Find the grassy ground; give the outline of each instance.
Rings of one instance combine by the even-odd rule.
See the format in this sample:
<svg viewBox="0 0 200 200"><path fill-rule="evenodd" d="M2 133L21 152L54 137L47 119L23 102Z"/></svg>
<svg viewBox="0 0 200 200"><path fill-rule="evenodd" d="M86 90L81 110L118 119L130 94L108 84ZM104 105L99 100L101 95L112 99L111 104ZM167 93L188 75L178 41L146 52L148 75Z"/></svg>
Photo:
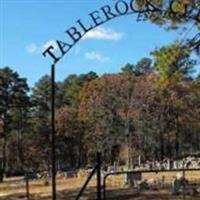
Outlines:
<svg viewBox="0 0 200 200"><path fill-rule="evenodd" d="M178 197L172 197L170 194L170 190L148 191L142 192L139 196L137 191L133 189L128 189L124 188L123 182L124 178L123 176L114 176L109 178L107 182L108 186L107 197L111 200L156 200L180 200L184 198L182 196ZM4 183L0 184L0 200L21 200L26 199L25 181L22 179L11 178L13 179L7 179ZM77 194L84 182L86 178L82 177L83 178L67 178L69 179L61 178L57 178L57 188L58 200L70 200L75 199ZM31 200L50 200L51 194L51 185L44 184L49 180L36 180L30 182L30 192ZM171 179L178 173L161 173L157 174L153 173L143 174L142 177L144 179L157 181L163 177L165 177L165 182L171 182ZM80 200L88 200L95 199L95 185L96 181L94 178L89 185L89 186L82 199ZM200 182L200 172L186 172L186 177L194 182ZM187 197L186 200L200 200L200 197Z"/></svg>
<svg viewBox="0 0 200 200"><path fill-rule="evenodd" d="M120 189L122 190L117 190L109 191L107 195L108 199L111 200L183 200L184 198L183 196L174 196L170 195L169 191L167 191L163 190L158 192L159 191L150 191L142 192L142 193L138 195L136 191L128 189ZM200 197L186 197L185 196L185 200L199 200L200 198Z"/></svg>
<svg viewBox="0 0 200 200"><path fill-rule="evenodd" d="M26 187L25 182L22 178L20 179L6 179L4 183L0 184L0 200L16 200L16 197L19 197L19 199L23 199L23 198L26 194ZM57 191L60 196L66 195L69 196L73 195L71 196L77 195L78 192L80 188L83 184L85 180L85 178L67 178L69 179L62 178L58 178L57 181ZM30 195L33 197L30 199L48 199L51 194L51 180L46 179L44 180L40 180L30 181L29 185L30 191ZM93 179L89 185L90 189L91 187L95 186L95 182ZM49 185L46 184L48 181Z"/></svg>

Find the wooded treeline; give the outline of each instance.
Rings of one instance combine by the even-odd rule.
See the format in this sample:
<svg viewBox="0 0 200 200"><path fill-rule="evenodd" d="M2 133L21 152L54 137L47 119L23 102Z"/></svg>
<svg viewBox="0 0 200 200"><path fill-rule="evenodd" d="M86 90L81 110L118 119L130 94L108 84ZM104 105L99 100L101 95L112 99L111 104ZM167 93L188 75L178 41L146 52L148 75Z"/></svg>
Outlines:
<svg viewBox="0 0 200 200"><path fill-rule="evenodd" d="M119 156L123 146L128 148L130 157L134 158L141 154L143 160L152 159L161 160L165 158L175 158L189 154L200 154L200 76L193 78L191 72L196 63L191 57L189 53L177 44L173 44L152 52L153 59L143 57L137 64L126 64L119 73L99 76L94 72L78 75L70 75L64 81L56 83L56 143L57 165L59 169L70 167L83 167L88 164L92 164L95 158L96 151L100 150L103 154L105 164L112 164L116 161L124 163L123 157ZM25 79L8 67L0 69L0 114L1 124L0 145L1 171L9 173L30 169L38 171L50 169L50 144L51 134L50 123L51 85L49 76L45 75L36 83L34 87L30 90Z"/></svg>

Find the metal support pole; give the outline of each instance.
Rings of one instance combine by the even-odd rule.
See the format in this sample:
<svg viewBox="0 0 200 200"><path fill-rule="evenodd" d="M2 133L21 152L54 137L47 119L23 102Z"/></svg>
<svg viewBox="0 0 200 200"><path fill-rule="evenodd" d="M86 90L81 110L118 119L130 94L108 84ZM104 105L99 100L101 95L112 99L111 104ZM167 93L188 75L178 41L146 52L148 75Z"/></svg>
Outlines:
<svg viewBox="0 0 200 200"><path fill-rule="evenodd" d="M97 164L96 166L92 171L88 177L86 181L80 191L76 198L76 200L79 200L81 196L86 188L89 182L92 178L94 174L95 174L97 169Z"/></svg>
<svg viewBox="0 0 200 200"><path fill-rule="evenodd" d="M185 162L183 160L183 167L182 165L183 169L183 199L185 200L186 198L186 190L185 192L186 188L186 180L185 171L185 167L184 166Z"/></svg>
<svg viewBox="0 0 200 200"><path fill-rule="evenodd" d="M101 153L99 152L97 152L97 200L101 200Z"/></svg>
<svg viewBox="0 0 200 200"><path fill-rule="evenodd" d="M106 200L106 182L107 176L104 176L103 181L103 200Z"/></svg>
<svg viewBox="0 0 200 200"><path fill-rule="evenodd" d="M25 178L26 182L26 192L27 200L30 200L29 185L29 180L28 173L26 173L26 180Z"/></svg>
<svg viewBox="0 0 200 200"><path fill-rule="evenodd" d="M51 130L51 155L52 173L52 200L56 200L56 168L55 147L55 67L54 63L51 67Z"/></svg>

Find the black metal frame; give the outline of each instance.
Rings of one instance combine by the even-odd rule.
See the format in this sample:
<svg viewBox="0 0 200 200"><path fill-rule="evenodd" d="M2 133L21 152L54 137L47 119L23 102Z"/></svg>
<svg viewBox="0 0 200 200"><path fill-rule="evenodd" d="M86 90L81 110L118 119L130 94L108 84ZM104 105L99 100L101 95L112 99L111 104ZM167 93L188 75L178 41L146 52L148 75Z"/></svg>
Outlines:
<svg viewBox="0 0 200 200"><path fill-rule="evenodd" d="M153 173L168 172L183 172L185 174L186 171L200 171L200 167L199 169L189 169L181 168L183 169L179 169L165 170L137 170L121 171L108 173L104 176L103 181L103 200L106 200L106 187L107 189L106 181L109 176L117 175L126 174L141 173Z"/></svg>
<svg viewBox="0 0 200 200"><path fill-rule="evenodd" d="M25 176L26 188L26 194L27 200L30 200L30 196L29 185L29 179L28 174L27 172Z"/></svg>
<svg viewBox="0 0 200 200"><path fill-rule="evenodd" d="M99 151L97 154L97 163L96 165L88 177L86 181L78 194L76 198L76 200L79 200L86 188L88 184L92 178L95 174L96 172L97 174L97 189L96 187L97 193L97 200L101 200L102 199L101 196L101 191L102 187L101 186L101 163L102 165L101 158L101 154Z"/></svg>
<svg viewBox="0 0 200 200"><path fill-rule="evenodd" d="M52 200L56 200L56 163L55 146L55 64L52 64L51 67L51 153L52 175Z"/></svg>
<svg viewBox="0 0 200 200"><path fill-rule="evenodd" d="M51 45L43 52L43 56L46 57L47 52L54 60L54 62L51 66L51 95L51 130L51 153L52 173L52 200L56 200L56 165L55 144L55 94L55 65L72 47L89 31L107 22L116 17L124 16L127 15L138 14L138 16L137 20L140 21L141 14L145 12L148 12L153 15L155 11L156 12L159 12L160 10L148 1L148 6L146 6L145 10L141 11L139 10L135 10L132 6L132 11L127 13L122 13L114 17L107 17L107 20L104 21L98 24L96 20L99 18L92 18L95 23L95 26L90 29L87 30L81 22L82 21L78 20L79 24L83 29L85 32L77 39L75 39L72 35L74 34L68 34L73 40L74 42L67 51L64 51L63 47L60 42L59 44L59 48L62 54L61 57L57 58L52 52L51 50L55 48ZM186 47L190 49L194 49L199 46L199 41L197 40L199 36L199 34L197 34L194 38L190 44L186 44ZM101 8L101 9L110 8L107 4L106 6L102 7ZM177 14L172 8L172 10L173 14ZM191 20L194 20L195 18L190 17ZM69 33L70 29L69 29L65 32ZM101 199L101 195L99 191L99 196ZM164 9L163 13L167 12ZM95 12L91 13L90 12L90 17L93 13ZM98 181L97 185L101 184ZM65 45L69 46L68 45L67 42ZM99 173L98 176L100 176Z"/></svg>

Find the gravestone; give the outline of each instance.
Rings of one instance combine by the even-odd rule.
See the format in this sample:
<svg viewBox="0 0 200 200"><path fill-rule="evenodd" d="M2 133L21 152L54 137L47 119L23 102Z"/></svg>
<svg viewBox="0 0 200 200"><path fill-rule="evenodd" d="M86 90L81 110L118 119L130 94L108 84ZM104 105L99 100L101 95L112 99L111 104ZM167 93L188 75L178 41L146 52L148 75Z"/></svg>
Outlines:
<svg viewBox="0 0 200 200"><path fill-rule="evenodd" d="M136 187L138 185L138 181L141 181L142 179L142 173L140 172L133 172L129 173L126 173L125 176L125 185L129 187L133 187L131 186Z"/></svg>

